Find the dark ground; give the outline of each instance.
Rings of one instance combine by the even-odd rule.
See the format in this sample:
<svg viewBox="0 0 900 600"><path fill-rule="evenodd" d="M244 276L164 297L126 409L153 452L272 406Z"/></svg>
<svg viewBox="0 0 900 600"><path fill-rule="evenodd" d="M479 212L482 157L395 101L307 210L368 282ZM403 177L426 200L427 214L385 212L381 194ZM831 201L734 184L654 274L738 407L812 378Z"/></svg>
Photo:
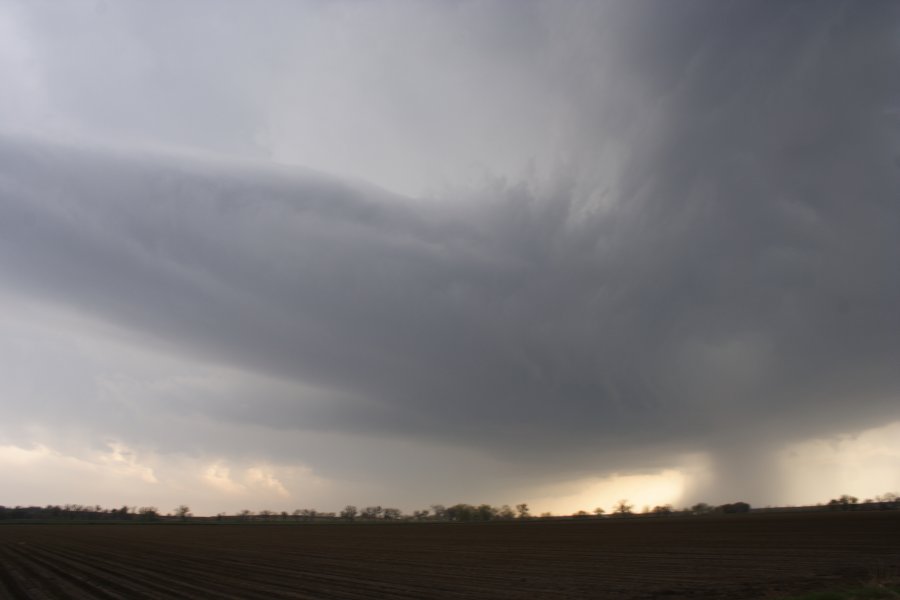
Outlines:
<svg viewBox="0 0 900 600"><path fill-rule="evenodd" d="M803 513L532 522L385 524L238 525L160 524L0 524L0 595L4 598L229 598L384 599L471 598L524 599L596 598L613 600L638 598L697 599L776 598L785 594L900 576L900 511Z"/></svg>

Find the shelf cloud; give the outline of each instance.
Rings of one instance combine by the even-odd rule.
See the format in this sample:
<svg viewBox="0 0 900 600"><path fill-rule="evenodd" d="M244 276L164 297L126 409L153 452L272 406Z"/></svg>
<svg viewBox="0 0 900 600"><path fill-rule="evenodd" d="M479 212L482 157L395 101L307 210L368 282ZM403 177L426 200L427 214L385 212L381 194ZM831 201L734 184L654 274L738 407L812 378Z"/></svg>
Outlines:
<svg viewBox="0 0 900 600"><path fill-rule="evenodd" d="M0 298L5 305L3 356L10 371L0 403L0 443L142 448L158 455L208 456L197 477L228 483L229 459L288 499L291 483L266 465L293 464L326 480L316 496L336 504L362 480L411 487L423 479L490 499L568 478L670 469L697 453L707 456L709 481L685 492L685 499L722 493L768 502L787 501L771 465L788 444L895 422L900 379L900 272L900 173L897 5L887 2L768 2L450 3L435 5L399 2L379 7L349 3L244 5L14 4L0 12L0 31L10 31L0 73L11 89L0 106ZM443 501L417 489L413 501Z"/></svg>

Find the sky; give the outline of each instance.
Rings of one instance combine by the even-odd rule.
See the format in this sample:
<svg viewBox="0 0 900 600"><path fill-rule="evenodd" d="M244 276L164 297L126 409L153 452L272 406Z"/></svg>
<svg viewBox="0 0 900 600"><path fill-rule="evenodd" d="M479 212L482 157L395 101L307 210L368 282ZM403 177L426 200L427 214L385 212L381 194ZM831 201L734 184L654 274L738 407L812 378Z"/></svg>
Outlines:
<svg viewBox="0 0 900 600"><path fill-rule="evenodd" d="M713 0L372 2L1 0L0 19L0 504L190 505L197 513L377 505L413 510L439 503L531 504L533 511L564 514L628 499L636 505L748 502L757 506L824 502L845 492L865 498L900 489L900 5L894 2Z"/></svg>

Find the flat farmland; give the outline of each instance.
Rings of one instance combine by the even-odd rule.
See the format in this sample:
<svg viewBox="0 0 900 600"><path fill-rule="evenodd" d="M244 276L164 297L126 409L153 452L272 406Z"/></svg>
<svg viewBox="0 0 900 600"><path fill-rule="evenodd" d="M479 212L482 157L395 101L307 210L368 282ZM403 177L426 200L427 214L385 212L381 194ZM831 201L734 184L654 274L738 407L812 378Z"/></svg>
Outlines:
<svg viewBox="0 0 900 600"><path fill-rule="evenodd" d="M7 598L237 598L370 599L481 598L513 599L776 598L784 594L897 576L900 571L900 511L879 512L754 514L722 516L479 523L475 524L428 523L275 525L271 524L0 524L0 596Z"/></svg>

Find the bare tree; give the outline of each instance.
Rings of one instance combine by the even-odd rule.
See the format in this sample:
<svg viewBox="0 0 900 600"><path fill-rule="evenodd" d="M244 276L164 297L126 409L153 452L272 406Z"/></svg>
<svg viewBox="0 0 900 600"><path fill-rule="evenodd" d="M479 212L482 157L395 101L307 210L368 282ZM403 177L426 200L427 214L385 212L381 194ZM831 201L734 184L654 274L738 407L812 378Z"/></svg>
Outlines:
<svg viewBox="0 0 900 600"><path fill-rule="evenodd" d="M526 503L516 504L517 518L524 519L530 517L529 508Z"/></svg>
<svg viewBox="0 0 900 600"><path fill-rule="evenodd" d="M384 508L382 512L382 518L386 520L400 520L402 517L402 513L400 509L394 508Z"/></svg>
<svg viewBox="0 0 900 600"><path fill-rule="evenodd" d="M318 511L314 509L300 509L299 514L301 518L305 521L314 521L318 515Z"/></svg>
<svg viewBox="0 0 900 600"><path fill-rule="evenodd" d="M380 517L384 509L380 506L369 506L362 510L360 516L363 519L376 519Z"/></svg>
<svg viewBox="0 0 900 600"><path fill-rule="evenodd" d="M141 519L146 520L155 520L159 518L159 511L157 507L153 506L146 506L138 508L138 513Z"/></svg>
<svg viewBox="0 0 900 600"><path fill-rule="evenodd" d="M628 500L622 499L615 504L613 512L620 516L626 516L632 514L633 505L628 503Z"/></svg>
<svg viewBox="0 0 900 600"><path fill-rule="evenodd" d="M833 510L850 510L855 509L858 502L858 498L854 496L846 494L842 494L839 498L829 501L828 506Z"/></svg>
<svg viewBox="0 0 900 600"><path fill-rule="evenodd" d="M900 496L892 492L887 492L889 493L882 494L875 497L875 501L879 503L879 508L884 510L889 509L900 508Z"/></svg>
<svg viewBox="0 0 900 600"><path fill-rule="evenodd" d="M340 513L341 518L346 519L344 520L354 521L358 513L357 507L353 505L347 505Z"/></svg>

